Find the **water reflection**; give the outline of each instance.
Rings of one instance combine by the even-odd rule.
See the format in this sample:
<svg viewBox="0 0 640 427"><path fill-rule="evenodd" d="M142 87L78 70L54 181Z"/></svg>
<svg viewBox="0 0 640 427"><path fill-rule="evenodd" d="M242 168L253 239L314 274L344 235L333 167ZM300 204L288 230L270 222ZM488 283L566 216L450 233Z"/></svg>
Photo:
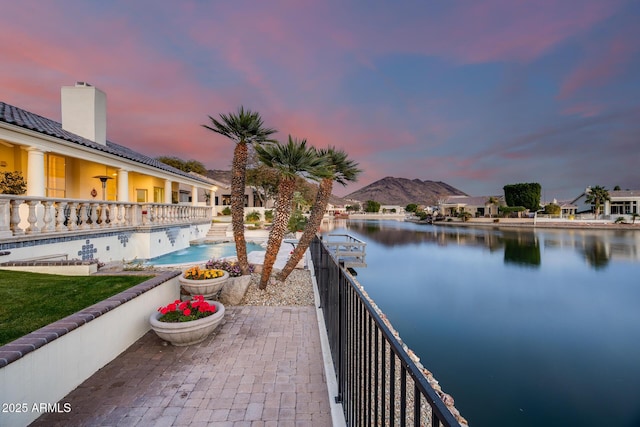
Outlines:
<svg viewBox="0 0 640 427"><path fill-rule="evenodd" d="M539 267L541 263L541 255L539 243L536 235L532 233L533 234L525 234L510 238L505 238L504 241L505 246L504 255L504 260L505 264L512 264L529 267Z"/></svg>
<svg viewBox="0 0 640 427"><path fill-rule="evenodd" d="M345 228L359 235L365 240L374 241L386 247L393 247L414 244L432 244L442 246L452 245L461 246L482 247L490 252L503 251L505 264L529 268L537 268L542 264L544 252L572 248L594 269L599 270L606 268L611 259L640 260L640 231L566 230L544 229L499 229L420 225L391 221L352 220L348 221L342 220L323 226L325 231L338 228Z"/></svg>
<svg viewBox="0 0 640 427"><path fill-rule="evenodd" d="M507 426L519 427L610 426L637 426L640 403L638 392L640 388L640 286L635 278L640 276L640 230L626 232L567 229L486 228L458 227L443 225L431 226L389 221L351 221L338 224L336 233L350 233L367 242L367 268L358 269L358 280L398 331L403 340L421 359L456 401L456 406L474 427Z"/></svg>

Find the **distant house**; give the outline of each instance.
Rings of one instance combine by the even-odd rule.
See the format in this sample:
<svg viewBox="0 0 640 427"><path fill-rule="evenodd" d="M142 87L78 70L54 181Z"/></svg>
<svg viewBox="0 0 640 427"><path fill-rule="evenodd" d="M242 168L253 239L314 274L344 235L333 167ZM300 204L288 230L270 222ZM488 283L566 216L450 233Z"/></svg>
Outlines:
<svg viewBox="0 0 640 427"><path fill-rule="evenodd" d="M560 206L561 210L560 215L561 218L565 218L575 216L577 212L577 205L576 205L571 201L566 200L560 201L558 201L554 200L554 203Z"/></svg>
<svg viewBox="0 0 640 427"><path fill-rule="evenodd" d="M498 213L498 206L506 206L504 196L454 196L449 196L439 202L438 209L443 216L455 216L462 212L468 212L474 217L496 216ZM489 202L492 197L497 201L496 205Z"/></svg>
<svg viewBox="0 0 640 427"><path fill-rule="evenodd" d="M610 201L606 201L602 212L605 219L615 219L622 216L626 220L631 220L634 214L640 214L640 190L612 190L607 192L609 193ZM594 213L594 206L586 201L587 196L591 190L589 186L585 191L570 202L576 206L577 213Z"/></svg>

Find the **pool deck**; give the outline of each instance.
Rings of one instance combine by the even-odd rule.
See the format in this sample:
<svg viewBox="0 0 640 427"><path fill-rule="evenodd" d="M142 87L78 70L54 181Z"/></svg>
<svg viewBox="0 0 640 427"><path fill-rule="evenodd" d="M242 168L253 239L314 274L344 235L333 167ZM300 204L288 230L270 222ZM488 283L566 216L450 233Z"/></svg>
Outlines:
<svg viewBox="0 0 640 427"><path fill-rule="evenodd" d="M340 407L330 400L331 392L335 393L335 383L321 311L317 306L227 306L224 323L202 343L186 347L174 347L161 340L151 331L63 398L60 404L69 403L71 412L43 414L31 426L155 426L342 426L344 422Z"/></svg>
<svg viewBox="0 0 640 427"><path fill-rule="evenodd" d="M60 401L70 404L71 412L46 414L37 419L31 426L332 426L332 419L315 308L311 306L282 307L228 306L224 324L202 344L185 347L168 346L152 332L146 334L132 346Z"/></svg>

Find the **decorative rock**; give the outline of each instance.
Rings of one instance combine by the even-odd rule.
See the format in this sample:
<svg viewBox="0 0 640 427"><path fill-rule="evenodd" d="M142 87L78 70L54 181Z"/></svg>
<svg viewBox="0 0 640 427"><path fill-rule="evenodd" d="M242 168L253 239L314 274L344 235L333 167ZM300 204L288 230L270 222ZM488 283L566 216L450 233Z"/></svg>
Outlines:
<svg viewBox="0 0 640 427"><path fill-rule="evenodd" d="M223 286L218 298L223 304L234 305L239 305L246 293L251 281L251 275L243 275L245 276L234 277L230 277Z"/></svg>

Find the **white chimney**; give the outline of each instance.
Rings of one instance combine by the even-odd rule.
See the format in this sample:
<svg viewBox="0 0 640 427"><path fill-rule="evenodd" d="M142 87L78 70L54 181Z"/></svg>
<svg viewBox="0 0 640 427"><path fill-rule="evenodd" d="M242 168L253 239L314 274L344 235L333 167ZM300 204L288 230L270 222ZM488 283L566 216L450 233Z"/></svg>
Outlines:
<svg viewBox="0 0 640 427"><path fill-rule="evenodd" d="M84 82L78 82L73 86L63 86L61 90L62 124L63 129L100 144L106 145L106 94L100 90Z"/></svg>

